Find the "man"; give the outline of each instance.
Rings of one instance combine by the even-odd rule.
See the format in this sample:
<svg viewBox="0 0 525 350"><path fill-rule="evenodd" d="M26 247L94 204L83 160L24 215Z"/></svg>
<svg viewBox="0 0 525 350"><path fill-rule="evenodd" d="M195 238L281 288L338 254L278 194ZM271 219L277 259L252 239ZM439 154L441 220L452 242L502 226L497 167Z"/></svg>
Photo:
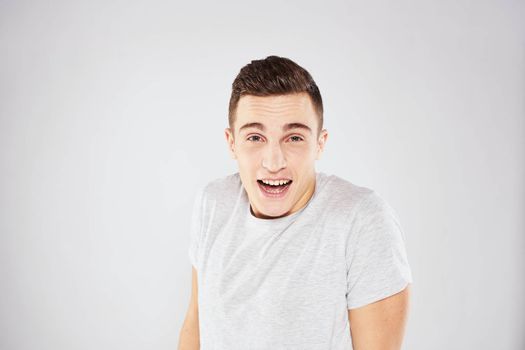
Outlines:
<svg viewBox="0 0 525 350"><path fill-rule="evenodd" d="M309 73L290 59L270 55L267 59L255 60L243 67L233 83L229 109L229 125L225 134L231 157L237 160L239 172L214 180L199 190L194 206L189 254L192 265L192 297L180 335L179 349L335 349L380 350L400 349L409 307L409 285L412 279L404 244L404 235L395 212L378 193L368 188L358 186L337 176L315 171L315 162L322 154L328 135L323 126L323 106L319 89Z"/></svg>

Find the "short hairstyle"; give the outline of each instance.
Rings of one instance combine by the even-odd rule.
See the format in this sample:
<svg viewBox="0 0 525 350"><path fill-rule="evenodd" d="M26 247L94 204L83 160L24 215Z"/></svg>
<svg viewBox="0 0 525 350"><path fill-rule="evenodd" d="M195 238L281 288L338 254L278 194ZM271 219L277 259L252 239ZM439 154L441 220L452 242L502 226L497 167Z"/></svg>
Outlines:
<svg viewBox="0 0 525 350"><path fill-rule="evenodd" d="M240 98L245 95L264 96L281 95L306 92L309 95L315 111L318 116L318 136L323 126L323 107L322 98L318 87L309 72L288 58L276 56L272 55L260 60L253 60L242 68L235 79L232 84L232 90L229 105L229 115L228 119L230 128L233 128L237 106Z"/></svg>

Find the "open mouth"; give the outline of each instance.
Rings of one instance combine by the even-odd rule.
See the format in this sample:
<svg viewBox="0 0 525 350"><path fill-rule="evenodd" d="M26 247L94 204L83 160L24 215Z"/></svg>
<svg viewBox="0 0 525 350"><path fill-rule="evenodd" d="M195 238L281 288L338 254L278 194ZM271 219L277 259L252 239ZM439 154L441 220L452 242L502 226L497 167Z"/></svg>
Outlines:
<svg viewBox="0 0 525 350"><path fill-rule="evenodd" d="M282 197L286 194L288 189L292 183L292 179L287 181L289 182L281 184L276 184L272 185L272 184L265 183L261 180L257 180L259 187L263 193L265 195L273 198L278 197L276 198Z"/></svg>

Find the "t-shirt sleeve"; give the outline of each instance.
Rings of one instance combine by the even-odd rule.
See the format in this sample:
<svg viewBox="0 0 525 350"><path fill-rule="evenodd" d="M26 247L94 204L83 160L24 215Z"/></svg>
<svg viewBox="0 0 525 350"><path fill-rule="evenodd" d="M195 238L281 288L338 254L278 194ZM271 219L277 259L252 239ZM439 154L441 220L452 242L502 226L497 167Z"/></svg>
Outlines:
<svg viewBox="0 0 525 350"><path fill-rule="evenodd" d="M191 215L190 226L190 235L188 253L189 259L194 268L198 270L199 262L199 248L201 244L203 221L204 199L204 188L200 187L197 191L194 198Z"/></svg>
<svg viewBox="0 0 525 350"><path fill-rule="evenodd" d="M390 205L373 190L366 195L359 204L352 224L350 237L347 242L346 252L347 266L347 292L346 296L348 309L358 308L395 294L403 290L412 280L412 273L408 262L405 244L405 236L396 213Z"/></svg>

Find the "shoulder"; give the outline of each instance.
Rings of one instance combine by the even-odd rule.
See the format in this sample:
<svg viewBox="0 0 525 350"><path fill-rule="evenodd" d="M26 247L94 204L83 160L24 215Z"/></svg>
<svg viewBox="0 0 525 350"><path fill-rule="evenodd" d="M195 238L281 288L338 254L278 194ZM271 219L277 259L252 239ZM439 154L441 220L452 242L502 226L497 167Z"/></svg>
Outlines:
<svg viewBox="0 0 525 350"><path fill-rule="evenodd" d="M238 172L224 176L215 178L200 186L198 190L199 194L203 200L210 201L229 200L236 197L238 195L238 191L242 188L242 185L239 174Z"/></svg>
<svg viewBox="0 0 525 350"><path fill-rule="evenodd" d="M397 214L384 197L379 192L372 188L355 184L355 183L335 175L326 175L323 191L322 190L323 204L331 211L337 212L350 220L354 224L367 224L377 221L389 219L397 223Z"/></svg>
<svg viewBox="0 0 525 350"><path fill-rule="evenodd" d="M396 212L383 196L373 189L363 197L359 206L358 215L361 221L369 225L385 223L392 225L398 225L398 218Z"/></svg>
<svg viewBox="0 0 525 350"><path fill-rule="evenodd" d="M352 217L352 233L353 239L361 240L362 244L379 245L398 244L405 240L405 235L403 230L397 213L394 209L381 194L374 190L370 190L363 193L357 205Z"/></svg>
<svg viewBox="0 0 525 350"><path fill-rule="evenodd" d="M348 214L350 213L354 213L364 204L368 201L374 201L374 197L377 195L375 191L368 187L358 185L348 180L336 175L325 175L326 182L323 191L325 198L342 210Z"/></svg>

